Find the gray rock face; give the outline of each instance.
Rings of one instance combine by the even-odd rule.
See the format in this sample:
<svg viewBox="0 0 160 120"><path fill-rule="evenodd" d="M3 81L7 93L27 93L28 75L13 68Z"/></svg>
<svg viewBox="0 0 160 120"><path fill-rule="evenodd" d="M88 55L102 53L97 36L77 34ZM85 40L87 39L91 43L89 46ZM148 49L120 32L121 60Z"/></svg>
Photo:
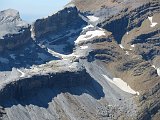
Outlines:
<svg viewBox="0 0 160 120"><path fill-rule="evenodd" d="M159 7L160 5L158 0L81 0L74 0L62 10L53 15L43 19L39 19L34 22L32 26L32 36L34 39L23 46L19 47L20 44L3 48L3 50L13 48L16 50L12 51L5 51L4 54L0 54L0 107L0 119L5 120L59 120L131 120L159 120L160 111L159 113L160 105L159 101L160 97L160 74L158 70L160 69L159 57L160 53L159 36L160 20ZM31 37L31 33L21 32L22 28L27 31L30 26L26 24L24 25L17 12L13 10L2 12L0 16L6 16L1 18L0 26L6 26L1 33L3 40L11 41L10 33L14 36L21 45L25 43ZM6 46L6 41L0 44L0 46ZM21 23L21 27L17 27L17 23ZM7 33L5 30L12 30ZM19 42L24 40L25 42ZM77 6L72 5L73 3Z"/></svg>
<svg viewBox="0 0 160 120"><path fill-rule="evenodd" d="M120 45L122 38L126 32L131 30L135 28L136 27L140 26L144 20L148 18L148 16L151 16L151 14L155 14L155 13L159 12L159 7L160 5L158 1L150 1L152 2L147 2L143 4L141 4L134 8L133 5L132 8L128 8L120 10L118 13L113 16L111 16L112 14L109 16L108 15L108 19L106 19L98 25L98 26L102 27L107 30L112 32L116 40ZM106 13L108 9L106 7ZM132 2L130 3L132 4ZM102 15L103 17L103 14Z"/></svg>
<svg viewBox="0 0 160 120"><path fill-rule="evenodd" d="M83 69L84 70L74 71L69 71L57 73L47 73L47 75L36 75L29 78L24 78L20 80L12 82L6 85L4 89L1 89L0 94L0 104L4 106L7 101L6 100L18 99L17 100L25 99L25 98L33 96L37 92L33 92L46 88L69 88L81 86L89 85L91 84L93 80L85 70Z"/></svg>
<svg viewBox="0 0 160 120"><path fill-rule="evenodd" d="M8 49L13 49L22 45L28 42L31 38L30 25L23 21L21 19L18 11L12 9L8 9L8 10L1 11L0 14L0 31L1 29L0 34L0 52L1 52Z"/></svg>
<svg viewBox="0 0 160 120"><path fill-rule="evenodd" d="M47 16L49 17L43 19L39 19L34 22L33 29L35 37L37 37L37 38L41 36L43 36L48 33L48 34L51 33L57 33L61 31L61 32L69 29L73 29L74 27L74 29L79 28L84 24L85 24L87 23L83 20L82 19L79 15L79 13L76 7L67 7L62 10L51 16Z"/></svg>

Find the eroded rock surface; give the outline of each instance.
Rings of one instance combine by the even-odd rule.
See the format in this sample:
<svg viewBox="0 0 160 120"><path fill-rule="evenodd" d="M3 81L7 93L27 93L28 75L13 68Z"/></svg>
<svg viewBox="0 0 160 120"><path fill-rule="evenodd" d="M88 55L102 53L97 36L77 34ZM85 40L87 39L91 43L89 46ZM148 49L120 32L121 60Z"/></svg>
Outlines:
<svg viewBox="0 0 160 120"><path fill-rule="evenodd" d="M62 10L46 18L36 20L31 26L31 33L30 26L21 20L17 11L13 10L1 11L0 16L6 16L1 18L0 27L5 26L0 33L1 37L3 37L0 41L11 41L10 34L15 35L13 39L19 42L11 47L5 42L0 43L4 52L0 56L0 107L0 119L5 120L59 120L131 120L159 120L159 114L160 105L159 101L160 97L160 43L159 39L160 4L158 0L81 0L75 0L70 3ZM9 50L14 48L14 50Z"/></svg>
<svg viewBox="0 0 160 120"><path fill-rule="evenodd" d="M1 52L5 50L10 50L21 46L22 45L23 45L28 42L28 41L32 39L31 38L30 25L23 21L21 19L18 11L12 9L8 9L8 10L1 11L0 14L0 52Z"/></svg>

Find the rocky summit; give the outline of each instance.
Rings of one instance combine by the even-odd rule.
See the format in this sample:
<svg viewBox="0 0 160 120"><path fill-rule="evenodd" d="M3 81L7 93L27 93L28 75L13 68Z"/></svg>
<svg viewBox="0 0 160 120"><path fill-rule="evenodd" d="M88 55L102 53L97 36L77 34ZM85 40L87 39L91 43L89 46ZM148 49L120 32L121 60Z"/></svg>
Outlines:
<svg viewBox="0 0 160 120"><path fill-rule="evenodd" d="M159 120L160 116L160 0L73 0L61 10L54 14L45 18L38 19L30 25L21 19L18 11L11 9L5 10L0 12L0 120Z"/></svg>

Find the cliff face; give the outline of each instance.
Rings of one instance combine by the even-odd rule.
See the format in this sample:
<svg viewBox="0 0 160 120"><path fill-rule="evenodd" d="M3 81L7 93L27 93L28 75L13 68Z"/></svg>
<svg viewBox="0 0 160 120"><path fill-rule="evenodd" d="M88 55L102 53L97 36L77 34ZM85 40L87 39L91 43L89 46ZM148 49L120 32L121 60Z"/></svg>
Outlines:
<svg viewBox="0 0 160 120"><path fill-rule="evenodd" d="M48 34L51 33L57 33L61 31L61 33L64 29L64 31L70 29L76 29L80 27L84 24L86 23L86 22L82 20L82 19L79 15L78 11L76 7L67 7L62 10L51 16L46 17L48 18L40 19L36 20L33 25L33 30L36 37L44 36L44 35L48 33Z"/></svg>
<svg viewBox="0 0 160 120"><path fill-rule="evenodd" d="M105 0L74 0L62 10L46 18L36 20L32 25L31 32L29 31L30 25L24 23L20 18L16 10L2 11L0 16L6 16L1 18L0 26L7 26L1 33L2 38L5 42L0 43L0 46L6 46L1 50L7 50L0 57L0 107L0 119L5 120L15 120L20 119L25 120L29 120L33 119L38 120L83 120L115 120L129 119L138 120L158 120L159 116L160 102L159 103L160 93L160 46L159 42L160 15L159 10L160 4L158 0ZM10 43L12 40L11 33L17 42ZM28 42L31 37L35 40ZM6 49L14 49L14 51L9 51ZM20 28L18 23L23 23ZM23 47L18 47L23 44ZM12 32L6 31L11 30Z"/></svg>
<svg viewBox="0 0 160 120"><path fill-rule="evenodd" d="M1 52L8 49L10 50L25 44L26 43L30 40L31 40L31 38L30 25L20 19L20 15L19 15L18 11L10 9L3 11L0 12L0 30L1 28L0 35L0 52Z"/></svg>
<svg viewBox="0 0 160 120"><path fill-rule="evenodd" d="M159 50L159 45L156 44L158 43L160 38L159 37L159 18L158 20L159 14L158 16L159 11L159 7L160 5L158 1L149 1L151 2L146 2L146 3L135 8L129 8L125 10L125 15L123 10L117 15L116 15L113 17L111 17L105 21L99 24L99 26L100 26L107 30L112 32L118 44L122 44L127 49L133 49L129 46L134 46L134 50L133 50L135 54L141 55L144 59L149 60L153 59L157 56L160 55ZM154 21L157 24L154 27L149 24L151 24L148 17L153 17ZM147 48L150 47L150 49Z"/></svg>
<svg viewBox="0 0 160 120"><path fill-rule="evenodd" d="M8 84L2 89L1 88L0 97L1 98L0 101L1 105L3 105L8 101L14 99L19 100L24 99L28 97L32 97L37 91L46 88L68 88L82 86L89 85L91 84L93 80L85 70L83 69L84 70L74 71L68 71L56 73L48 73L45 75L34 75L31 77L22 79L17 81L11 82Z"/></svg>

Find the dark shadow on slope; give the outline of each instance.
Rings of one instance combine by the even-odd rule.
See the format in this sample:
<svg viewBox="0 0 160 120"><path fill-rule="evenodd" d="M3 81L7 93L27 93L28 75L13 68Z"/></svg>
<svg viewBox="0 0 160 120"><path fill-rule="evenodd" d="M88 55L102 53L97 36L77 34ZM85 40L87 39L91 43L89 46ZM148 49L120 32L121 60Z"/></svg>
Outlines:
<svg viewBox="0 0 160 120"><path fill-rule="evenodd" d="M35 33L36 41L50 49L56 52L63 54L69 54L73 52L74 44L74 42L79 36L83 29L82 28L88 24L85 20L83 20L82 16L79 15L81 14L80 11L75 7L67 7L63 9L56 13L51 16L46 17L48 18L40 19L36 20L34 24L34 29Z"/></svg>
<svg viewBox="0 0 160 120"><path fill-rule="evenodd" d="M108 20L107 23L103 25L99 24L98 26L103 28L111 32L112 32L113 35L118 44L120 44L122 39L122 38L127 31L128 22L128 18L129 17L125 16L119 19L114 20L109 23L108 24Z"/></svg>
<svg viewBox="0 0 160 120"><path fill-rule="evenodd" d="M58 60L60 59L53 56L53 55L49 53L47 48L48 48L56 52L63 54L70 54L72 53L75 46L74 47L74 42L79 36L82 31L83 26L87 25L85 24L87 23L80 23L80 25L70 28L68 25L68 28L63 30L64 31L59 31L56 33L49 33L45 34L36 40L37 41L32 40L28 43L22 46L12 50L5 51L4 53L0 53L0 71L11 71L13 67L16 68L28 68L33 65L38 65L43 64L52 60ZM41 46L43 47L40 47Z"/></svg>
<svg viewBox="0 0 160 120"><path fill-rule="evenodd" d="M11 71L13 67L16 68L28 68L32 66L33 65L38 65L43 64L52 60L56 60L60 59L53 56L49 53L48 53L46 49L42 48L33 42L32 41L20 47L9 51L9 50L2 53L1 52L0 59L0 71Z"/></svg>
<svg viewBox="0 0 160 120"><path fill-rule="evenodd" d="M50 54L47 49L48 48L56 52L63 54L68 54L72 53L75 46L74 47L74 42L80 34L82 30L83 26L87 25L87 22L82 19L79 15L79 12L76 7L70 7L68 8L64 8L64 9L49 17L44 19L40 19L36 20L33 26L34 26L34 30L36 41L31 40L31 42L14 50L8 51L4 53L0 53L0 71L11 71L13 67L18 68L24 67L27 68L33 65L38 65L43 64L52 60L56 60L59 59L55 57ZM39 45L43 45L40 48Z"/></svg>
<svg viewBox="0 0 160 120"><path fill-rule="evenodd" d="M53 82L53 78L51 81L44 80L34 80L38 82L28 83L31 81L27 80L22 84L26 86L22 86L21 87L22 83L12 84L5 90L4 89L4 93L1 93L0 97L4 99L3 102L1 99L0 106L3 106L4 108L11 107L14 105L18 105L19 104L23 106L30 105L34 105L39 107L48 108L48 104L53 100L54 102L54 98L59 95L63 93L63 94L68 93L71 95L75 95L80 96L85 93L89 95L98 100L105 96L102 86L95 80L93 78L92 79L88 73L85 73L85 75L76 73L72 74L71 75L70 77L67 75L70 73L68 73L62 77L64 77L65 78L60 77L62 74L58 75L55 76L54 80ZM30 88L29 84L33 84L34 83L43 85L43 88L42 86L38 88L39 87L34 87ZM7 94L9 98L8 98L3 94ZM15 93L10 91L14 91L15 89ZM70 78L72 76L73 76L73 79ZM58 77L59 77L61 78L59 80ZM7 92L6 92L8 89L8 95ZM39 82L40 81L40 83L36 83ZM14 93L15 95L12 94ZM5 99L3 98L6 97Z"/></svg>
<svg viewBox="0 0 160 120"><path fill-rule="evenodd" d="M47 33L43 35L39 38L38 37L36 41L38 45L39 44L40 44L56 52L67 55L73 53L73 48L74 50L75 45L74 41L79 37L83 29L83 27L87 25L88 24L83 21L80 21L79 24L76 24L75 27L71 26L69 26L60 31L49 33Z"/></svg>

